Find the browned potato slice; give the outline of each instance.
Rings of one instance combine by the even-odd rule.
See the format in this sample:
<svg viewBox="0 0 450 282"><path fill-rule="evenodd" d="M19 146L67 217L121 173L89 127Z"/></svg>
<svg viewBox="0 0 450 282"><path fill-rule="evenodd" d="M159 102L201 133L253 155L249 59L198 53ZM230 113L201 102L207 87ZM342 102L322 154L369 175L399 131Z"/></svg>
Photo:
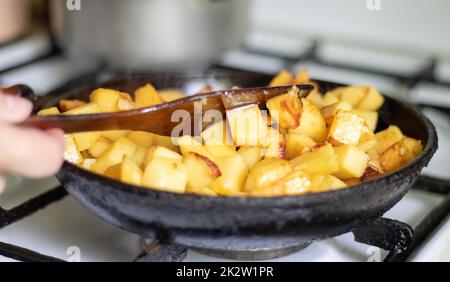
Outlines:
<svg viewBox="0 0 450 282"><path fill-rule="evenodd" d="M144 159L142 162L142 166L145 168L153 159L158 158L163 158L174 159L180 161L182 161L182 156L179 154L171 150L161 146L154 146L146 150L147 151Z"/></svg>
<svg viewBox="0 0 450 282"><path fill-rule="evenodd" d="M337 146L346 144L350 145L354 145L358 144L364 125L364 120L360 117L348 111L338 111L335 116L329 130L328 135L328 141L332 144Z"/></svg>
<svg viewBox="0 0 450 282"><path fill-rule="evenodd" d="M274 158L267 158L257 163L250 172L245 183L244 190L249 191L257 190L268 186L273 184L277 181L288 175L292 170L292 168L288 161Z"/></svg>
<svg viewBox="0 0 450 282"><path fill-rule="evenodd" d="M321 142L325 141L327 135L327 131L326 124L319 110L313 103L308 100L303 98L301 99L302 103L302 108L303 108L299 126L294 129L289 129L289 133L291 133L308 136L316 142Z"/></svg>
<svg viewBox="0 0 450 282"><path fill-rule="evenodd" d="M381 154L379 159L384 171L389 172L391 172L401 167L403 161L403 157L402 157L400 144L398 142L392 145Z"/></svg>
<svg viewBox="0 0 450 282"><path fill-rule="evenodd" d="M195 190L200 189L203 187L207 187L212 181L221 176L221 172L217 164L212 161L206 157L202 155L193 152L189 152L186 156L183 157L183 162L187 169L188 175L188 185L190 188Z"/></svg>
<svg viewBox="0 0 450 282"><path fill-rule="evenodd" d="M293 129L299 126L300 119L302 112L302 104L298 95L300 89L294 87L289 90L287 94L282 95L269 99L266 104L270 112L270 117L274 120L279 124L281 128L291 128Z"/></svg>
<svg viewBox="0 0 450 282"><path fill-rule="evenodd" d="M400 143L401 150L403 161L404 166L413 160L421 153L423 149L423 145L422 145L420 140L418 140L404 136Z"/></svg>
<svg viewBox="0 0 450 282"><path fill-rule="evenodd" d="M75 100L77 99L71 100L63 99L59 101L59 109L63 112L64 112L86 105L86 102L79 100Z"/></svg>

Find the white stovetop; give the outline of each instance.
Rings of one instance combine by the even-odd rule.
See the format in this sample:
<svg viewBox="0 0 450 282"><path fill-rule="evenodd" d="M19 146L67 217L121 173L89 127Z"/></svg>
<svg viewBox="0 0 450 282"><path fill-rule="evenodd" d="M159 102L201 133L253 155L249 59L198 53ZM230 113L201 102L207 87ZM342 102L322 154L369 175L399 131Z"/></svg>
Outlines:
<svg viewBox="0 0 450 282"><path fill-rule="evenodd" d="M32 249L38 252L67 260L73 258L73 250L80 250L81 261L130 261L141 252L141 240L138 236L115 227L99 219L80 205L72 197L68 196L62 200L33 215L0 230L0 241L9 243ZM0 82L9 84L16 83L28 83L40 93L44 93L67 79L72 78L95 67L91 62L73 61L63 57L55 57L0 75ZM314 243L302 251L292 255L278 259L276 261L369 261L382 259L386 253L374 247L354 242L352 234L345 234L332 239ZM405 93L405 89L395 81L385 77L321 66L314 63L305 63L295 67L308 67L315 78L324 79L336 78L351 83L372 83L394 96L402 97ZM428 212L442 201L442 196L420 191L411 191L392 209L384 216L405 222L415 227ZM53 178L32 181L13 177L9 182L6 192L0 196L0 207L11 208L57 185L57 181ZM425 173L449 179L450 171L447 160L450 155L450 129L448 118L433 110L426 111L438 129L440 147ZM411 259L420 261L435 260L450 260L450 215L425 245ZM224 261L224 260L189 251L186 261ZM252 58L250 64L258 65L268 72L273 71L274 61L268 61L264 58ZM229 55L228 60L236 59L242 64L242 55ZM10 261L10 259L0 256L0 261ZM307 46L295 41L300 46ZM51 80L45 79L52 76Z"/></svg>

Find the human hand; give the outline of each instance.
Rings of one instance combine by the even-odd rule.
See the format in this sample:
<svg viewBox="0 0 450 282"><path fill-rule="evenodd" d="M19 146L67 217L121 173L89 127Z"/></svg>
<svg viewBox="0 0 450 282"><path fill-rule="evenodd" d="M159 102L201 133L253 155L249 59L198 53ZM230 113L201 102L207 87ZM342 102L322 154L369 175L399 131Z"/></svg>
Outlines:
<svg viewBox="0 0 450 282"><path fill-rule="evenodd" d="M5 177L4 173L9 172L27 177L34 178L49 176L55 173L62 166L65 143L64 133L58 129L54 129L43 131L35 129L18 127L15 124L24 120L30 115L32 108L32 104L28 100L15 96L3 94L0 90L0 194L5 186Z"/></svg>

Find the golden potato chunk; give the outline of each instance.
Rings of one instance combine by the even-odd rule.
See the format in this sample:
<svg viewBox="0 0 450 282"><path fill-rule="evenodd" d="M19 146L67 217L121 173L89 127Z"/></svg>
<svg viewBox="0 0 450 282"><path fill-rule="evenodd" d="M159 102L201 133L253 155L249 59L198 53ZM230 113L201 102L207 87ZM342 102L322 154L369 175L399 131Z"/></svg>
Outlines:
<svg viewBox="0 0 450 282"><path fill-rule="evenodd" d="M266 103L268 109L269 109L271 118L278 123L281 128L291 128L293 129L299 126L300 119L302 112L302 104L300 99L298 95L300 90L295 86L289 90L287 94L282 95L269 99Z"/></svg>
<svg viewBox="0 0 450 282"><path fill-rule="evenodd" d="M274 158L267 158L257 163L250 172L245 183L244 190L249 191L257 190L273 184L277 181L288 175L292 170L292 168L288 161Z"/></svg>
<svg viewBox="0 0 450 282"><path fill-rule="evenodd" d="M339 171L339 165L336 154L331 144L327 144L311 152L307 152L289 161L295 170L302 170L312 174L331 174Z"/></svg>
<svg viewBox="0 0 450 282"><path fill-rule="evenodd" d="M173 159L166 158L160 157L162 158L155 158L149 163L145 169L144 174L142 180L142 185L146 187L156 189L179 193L184 193L185 191L188 180L188 174L187 169L181 161Z"/></svg>
<svg viewBox="0 0 450 282"><path fill-rule="evenodd" d="M403 164L405 165L412 161L413 160L422 152L423 148L423 146L420 140L418 140L404 136L400 142L401 151L403 160Z"/></svg>
<svg viewBox="0 0 450 282"><path fill-rule="evenodd" d="M79 149L78 149L74 139L72 135L70 134L69 134L65 136L66 138L66 148L64 154L64 159L69 162L75 164L81 164L83 160L83 158L81 154Z"/></svg>
<svg viewBox="0 0 450 282"><path fill-rule="evenodd" d="M223 157L230 156L236 153L236 147L231 136L230 131L228 128L228 124L224 121L220 121L210 126L204 130L201 134L205 144L206 149L214 156Z"/></svg>
<svg viewBox="0 0 450 282"><path fill-rule="evenodd" d="M401 148L399 143L398 142L394 144L393 144L382 153L379 158L382 168L387 172L391 172L397 169L402 165L403 159L401 152Z"/></svg>
<svg viewBox="0 0 450 282"><path fill-rule="evenodd" d="M272 79L269 85L271 87L280 86L284 86L292 84L294 78L290 72L286 70L282 70Z"/></svg>
<svg viewBox="0 0 450 282"><path fill-rule="evenodd" d="M135 91L135 103L137 108L140 108L147 107L163 103L165 102L163 98L159 95L158 91L154 88L154 86L150 84L146 84L146 85L140 88Z"/></svg>
<svg viewBox="0 0 450 282"><path fill-rule="evenodd" d="M87 104L86 102L79 100L71 100L63 99L59 101L59 108L62 112L66 112L73 109L80 107Z"/></svg>
<svg viewBox="0 0 450 282"><path fill-rule="evenodd" d="M126 183L139 186L142 182L142 179L143 173L137 164L127 157L124 157L124 158L121 164L120 171L120 180Z"/></svg>
<svg viewBox="0 0 450 282"><path fill-rule="evenodd" d="M101 155L111 146L112 142L108 139L104 137L100 137L96 142L88 151L88 152L92 157L97 158Z"/></svg>
<svg viewBox="0 0 450 282"><path fill-rule="evenodd" d="M145 168L153 159L158 158L165 158L172 159L180 161L182 161L182 156L179 154L171 150L161 146L153 146L147 150L144 160L143 159L142 164Z"/></svg>
<svg viewBox="0 0 450 282"><path fill-rule="evenodd" d="M37 115L40 116L56 115L61 114L61 113L57 107L51 107L49 108L43 109L38 112Z"/></svg>
<svg viewBox="0 0 450 282"><path fill-rule="evenodd" d="M357 106L358 109L368 111L375 111L379 110L384 103L384 98L375 88L371 87L367 87L367 90L362 100Z"/></svg>
<svg viewBox="0 0 450 282"><path fill-rule="evenodd" d="M303 171L293 171L284 177L272 184L259 189L253 190L250 193L251 196L271 196L294 195L298 195L307 193L311 192L312 184L311 180L309 175Z"/></svg>
<svg viewBox="0 0 450 282"><path fill-rule="evenodd" d="M188 175L188 186L192 189L197 190L207 186L213 181L217 178L221 176L221 172L217 164L211 160L204 156L193 152L189 152L186 156L183 157L183 163L187 169Z"/></svg>
<svg viewBox="0 0 450 282"><path fill-rule="evenodd" d="M208 188L221 195L227 195L239 193L244 185L246 179L248 174L248 167L246 163L239 153L234 155L229 157L224 157L218 158L216 163L219 167L221 174L221 176L216 179L208 185Z"/></svg>
<svg viewBox="0 0 450 282"><path fill-rule="evenodd" d="M101 136L101 132L97 131L96 132L92 132L74 133L73 136L78 148L81 151L88 150L93 147L98 140Z"/></svg>
<svg viewBox="0 0 450 282"><path fill-rule="evenodd" d="M143 167L143 165L142 165L146 156L148 148L140 146L137 146L134 156L132 157L133 163L134 161L136 165L140 167Z"/></svg>
<svg viewBox="0 0 450 282"><path fill-rule="evenodd" d="M356 114L365 120L366 126L372 131L370 132L374 132L377 126L378 120L378 116L379 116L378 112L374 111L370 111L364 110L354 109L352 112Z"/></svg>
<svg viewBox="0 0 450 282"><path fill-rule="evenodd" d="M352 106L349 102L341 101L343 102L339 102L329 105L326 106L321 109L321 113L327 125L329 128L334 119L338 111L350 111L352 110Z"/></svg>
<svg viewBox="0 0 450 282"><path fill-rule="evenodd" d="M314 174L316 175L312 175L311 180L312 183L311 188L311 192L320 192L332 190L336 190L344 188L348 186L347 184L338 178L332 175L326 174L327 175L319 174Z"/></svg>
<svg viewBox="0 0 450 282"><path fill-rule="evenodd" d="M267 137L268 137L266 145L264 148L263 153L265 157L271 157L278 158L282 159L285 158L286 152L286 135L273 128L269 128Z"/></svg>
<svg viewBox="0 0 450 282"><path fill-rule="evenodd" d="M151 132L135 131L131 131L127 133L126 132L126 137L131 141L140 146L145 147L151 147L153 144L153 140L154 134L150 133Z"/></svg>
<svg viewBox="0 0 450 282"><path fill-rule="evenodd" d="M348 145L345 145L334 148L336 153L339 165L339 171L332 174L341 179L346 179L357 178L361 177L364 173L368 163L369 157L364 152L353 146Z"/></svg>
<svg viewBox="0 0 450 282"><path fill-rule="evenodd" d="M227 116L228 122L231 132L232 137L236 145L241 146L258 146L264 144L267 136L267 129L266 122L261 113L257 105L252 105L250 106L242 107L227 111Z"/></svg>
<svg viewBox="0 0 450 282"><path fill-rule="evenodd" d="M164 89L166 90L161 90L159 91L159 95L163 98L165 102L169 102L180 99L185 97L185 95L180 91L176 89Z"/></svg>
<svg viewBox="0 0 450 282"><path fill-rule="evenodd" d="M391 125L386 129L375 134L377 141L376 151L380 154L381 154L394 144L402 140L403 136L403 135L401 131L397 126Z"/></svg>
<svg viewBox="0 0 450 282"><path fill-rule="evenodd" d="M289 133L286 138L286 159L290 160L294 158L299 156L304 153L310 151L311 148L316 147L317 143L309 137L307 136Z"/></svg>
<svg viewBox="0 0 450 282"><path fill-rule="evenodd" d="M92 167L92 169L94 172L102 174L109 168L122 162L124 156L131 158L134 156L137 147L138 146L124 137L121 137L115 142L99 157L97 161Z"/></svg>
<svg viewBox="0 0 450 282"><path fill-rule="evenodd" d="M102 112L114 112L119 110L118 106L118 102L121 97L120 92L115 90L109 89L105 89L101 88L92 92L90 97L91 101L99 106Z"/></svg>
<svg viewBox="0 0 450 282"><path fill-rule="evenodd" d="M88 104L75 108L64 113L64 114L69 115L75 115L90 114L94 114L101 113L102 111L100 107L95 103L88 103Z"/></svg>
<svg viewBox="0 0 450 282"><path fill-rule="evenodd" d="M329 130L328 135L328 142L336 146L347 144L350 145L354 145L358 144L364 125L364 120L360 117L348 111L338 111L335 116Z"/></svg>
<svg viewBox="0 0 450 282"><path fill-rule="evenodd" d="M261 148L259 147L240 147L239 151L238 149L238 154L240 154L246 163L249 169L252 169L263 157L263 153Z"/></svg>
<svg viewBox="0 0 450 282"><path fill-rule="evenodd" d="M375 135L371 130L366 127L368 126L364 126L358 143L357 146L359 149L367 153L368 152L375 149L377 145L377 139Z"/></svg>
<svg viewBox="0 0 450 282"><path fill-rule="evenodd" d="M326 140L327 134L327 130L325 121L317 107L310 101L306 99L302 98L301 100L302 104L302 114L300 120L299 126L294 129L289 129L289 133L291 133L308 136L316 142L322 142Z"/></svg>
<svg viewBox="0 0 450 282"><path fill-rule="evenodd" d="M120 138L125 136L129 131L123 130L111 130L107 131L102 131L102 136L110 140L111 141L116 141Z"/></svg>

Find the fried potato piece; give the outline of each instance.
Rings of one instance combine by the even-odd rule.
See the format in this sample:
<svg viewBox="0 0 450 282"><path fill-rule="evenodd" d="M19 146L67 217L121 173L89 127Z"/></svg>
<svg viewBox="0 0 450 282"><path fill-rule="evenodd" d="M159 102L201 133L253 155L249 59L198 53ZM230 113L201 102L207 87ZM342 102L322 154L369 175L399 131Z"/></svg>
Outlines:
<svg viewBox="0 0 450 282"><path fill-rule="evenodd" d="M159 95L158 91L154 88L154 86L150 84L146 84L145 86L138 88L135 92L135 103L137 108L140 108L147 107L163 103L165 102L163 98Z"/></svg>
<svg viewBox="0 0 450 282"><path fill-rule="evenodd" d="M364 173L368 164L369 158L364 152L353 146L348 145L345 145L334 148L336 153L339 165L339 171L332 174L340 179L360 178Z"/></svg>
<svg viewBox="0 0 450 282"><path fill-rule="evenodd" d="M335 116L329 130L327 140L332 144L337 146L346 144L350 145L354 145L358 144L360 138L362 133L364 124L364 120L360 117L354 114L349 111L338 111Z"/></svg>
<svg viewBox="0 0 450 282"><path fill-rule="evenodd" d="M403 136L403 135L401 131L397 126L391 125L386 129L375 134L377 141L376 151L380 154L381 154L394 144L402 140Z"/></svg>
<svg viewBox="0 0 450 282"><path fill-rule="evenodd" d="M311 152L304 153L304 154L291 160L290 163L295 170L302 170L312 174L331 174L339 171L339 165L338 161L337 156L331 144L327 144Z"/></svg>
<svg viewBox="0 0 450 282"><path fill-rule="evenodd" d="M273 184L277 181L288 175L292 171L292 167L288 161L274 158L267 158L257 163L250 172L245 183L244 191L251 191L260 189L268 186Z"/></svg>
<svg viewBox="0 0 450 282"><path fill-rule="evenodd" d="M191 189L197 190L207 186L216 179L222 175L218 165L211 160L204 156L191 151L190 153L183 157L183 163L186 167L188 172L188 186Z"/></svg>
<svg viewBox="0 0 450 282"><path fill-rule="evenodd" d="M145 187L167 191L172 192L181 193L185 192L188 179L188 172L186 166L179 160L161 157L152 159L145 169L142 180L142 185Z"/></svg>
<svg viewBox="0 0 450 282"><path fill-rule="evenodd" d="M58 105L59 109L63 112L66 112L73 109L86 105L87 103L83 101L74 99L75 100L71 100L63 99L61 100L60 100Z"/></svg>
<svg viewBox="0 0 450 282"><path fill-rule="evenodd" d="M269 85L271 87L280 86L284 86L289 85L293 83L294 78L290 72L286 70L282 70L272 79Z"/></svg>
<svg viewBox="0 0 450 282"><path fill-rule="evenodd" d="M316 147L317 143L309 137L307 136L289 133L286 138L286 159L290 160L303 154L311 150L311 148Z"/></svg>
<svg viewBox="0 0 450 282"><path fill-rule="evenodd" d="M299 91L298 87L292 87L287 94L282 95L269 99L266 104L270 112L270 117L274 120L279 124L281 128L292 129L299 127L300 118L302 113L302 104L298 95Z"/></svg>
<svg viewBox="0 0 450 282"><path fill-rule="evenodd" d="M325 141L327 134L327 130L325 121L317 107L310 101L306 99L302 98L301 100L302 104L302 112L299 125L296 129L289 129L288 133L292 133L307 136L319 143Z"/></svg>
<svg viewBox="0 0 450 282"><path fill-rule="evenodd" d="M248 167L241 155L237 154L229 157L225 157L217 158L216 164L218 165L221 173L221 176L217 178L207 186L212 190L218 194L223 195L235 195L240 193L245 182L249 171Z"/></svg>

